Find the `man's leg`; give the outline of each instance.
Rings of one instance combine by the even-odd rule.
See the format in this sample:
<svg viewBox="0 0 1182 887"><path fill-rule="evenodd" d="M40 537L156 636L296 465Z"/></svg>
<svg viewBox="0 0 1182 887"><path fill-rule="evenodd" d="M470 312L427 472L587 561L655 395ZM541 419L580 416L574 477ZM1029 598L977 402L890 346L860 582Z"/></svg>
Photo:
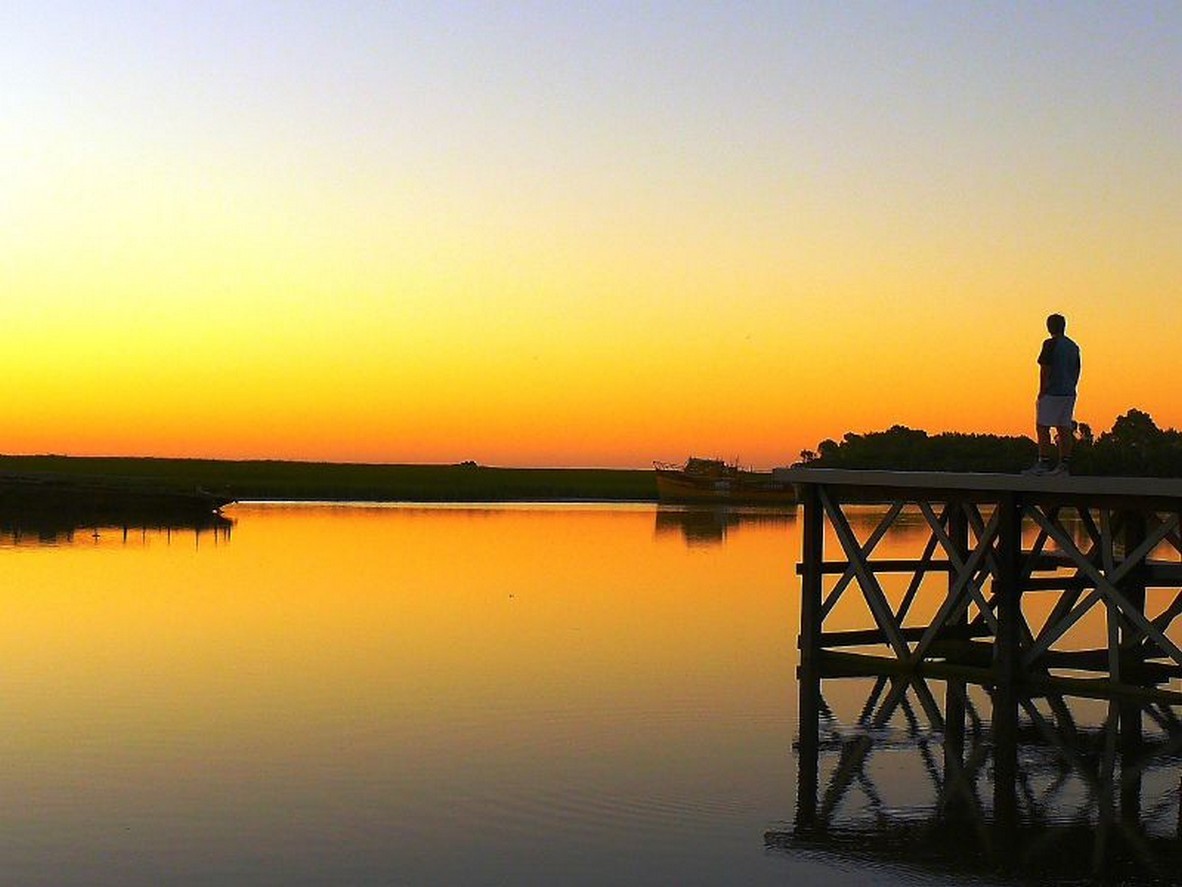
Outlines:
<svg viewBox="0 0 1182 887"><path fill-rule="evenodd" d="M1049 425L1042 425L1040 424L1036 426L1038 449L1038 456L1040 461L1045 463L1051 461L1052 445Z"/></svg>
<svg viewBox="0 0 1182 887"><path fill-rule="evenodd" d="M1046 474L1051 471L1051 454L1053 450L1050 433L1050 425L1036 424L1038 444L1038 460L1035 465L1022 472L1023 474L1037 476Z"/></svg>
<svg viewBox="0 0 1182 887"><path fill-rule="evenodd" d="M1072 426L1056 425L1056 442L1059 454L1059 462L1049 473L1056 476L1065 476L1070 474L1069 462L1074 439Z"/></svg>
<svg viewBox="0 0 1182 887"><path fill-rule="evenodd" d="M1069 461L1073 447L1074 439L1073 427L1070 425L1056 427L1056 441L1058 449L1059 458L1061 462L1065 462Z"/></svg>

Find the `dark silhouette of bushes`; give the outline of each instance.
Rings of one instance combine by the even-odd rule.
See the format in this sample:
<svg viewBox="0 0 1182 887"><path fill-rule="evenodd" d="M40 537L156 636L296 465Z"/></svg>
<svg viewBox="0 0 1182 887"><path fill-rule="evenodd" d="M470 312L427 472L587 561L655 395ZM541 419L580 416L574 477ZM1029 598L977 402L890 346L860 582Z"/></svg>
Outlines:
<svg viewBox="0 0 1182 887"><path fill-rule="evenodd" d="M1031 465L1037 457L1037 445L1030 437L946 432L931 436L925 431L896 425L886 430L861 434L849 432L838 442L830 439L820 442L817 451L803 451L798 466L833 468L948 471L965 472L1017 472ZM1082 475L1182 477L1182 433L1173 429L1159 429L1147 413L1133 408L1115 421L1112 429L1095 438L1090 427L1081 423L1077 430L1077 440L1072 459L1072 474Z"/></svg>
<svg viewBox="0 0 1182 887"><path fill-rule="evenodd" d="M1114 476L1182 477L1182 433L1174 429L1159 429L1147 412L1131 408L1126 414L1117 418L1111 430L1103 433L1092 444L1079 447L1078 457L1073 457L1073 473Z"/></svg>
<svg viewBox="0 0 1182 887"><path fill-rule="evenodd" d="M861 434L850 432L844 435L840 443L830 439L821 442L816 452L804 451L800 464L812 467L871 469L950 471L985 471L1002 472L1017 471L1029 466L1037 456L1037 446L1027 437L1008 437L986 434L942 433L930 436L926 431L896 425L884 431Z"/></svg>

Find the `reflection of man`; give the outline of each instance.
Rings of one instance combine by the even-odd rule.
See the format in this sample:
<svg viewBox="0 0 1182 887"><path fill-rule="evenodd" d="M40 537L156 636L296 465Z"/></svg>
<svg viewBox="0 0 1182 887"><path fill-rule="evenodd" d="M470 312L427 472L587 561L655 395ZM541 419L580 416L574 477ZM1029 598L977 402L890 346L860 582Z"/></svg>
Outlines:
<svg viewBox="0 0 1182 887"><path fill-rule="evenodd" d="M1076 397L1076 390L1081 368L1080 350L1077 344L1065 335L1066 318L1058 314L1050 314L1045 325L1052 336L1044 342L1038 360L1040 367L1040 380L1036 411L1036 426L1039 458L1037 464L1023 473L1035 475L1068 475L1073 441L1073 414ZM1055 427L1058 462L1052 467L1051 459L1052 451L1050 430Z"/></svg>

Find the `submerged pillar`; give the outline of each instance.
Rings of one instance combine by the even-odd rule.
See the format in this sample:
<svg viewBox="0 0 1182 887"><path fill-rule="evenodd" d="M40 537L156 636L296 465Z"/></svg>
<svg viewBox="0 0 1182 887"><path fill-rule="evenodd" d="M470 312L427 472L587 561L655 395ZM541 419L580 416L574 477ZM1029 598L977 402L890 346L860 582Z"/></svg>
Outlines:
<svg viewBox="0 0 1182 887"><path fill-rule="evenodd" d="M994 591L997 604L998 635L995 643L993 710L994 798L994 816L1003 840L1016 835L1018 823L1017 790L1018 684L1021 678L1019 671L1019 628L1021 617L1021 538L1022 502L1016 494L1005 494L999 498L999 528L997 546L998 575L995 579Z"/></svg>
<svg viewBox="0 0 1182 887"><path fill-rule="evenodd" d="M798 679L799 697L798 784L796 829L805 831L815 825L819 785L820 665L823 581L824 527L823 513L818 486L810 484L802 487L800 501L803 511L801 570L802 587Z"/></svg>

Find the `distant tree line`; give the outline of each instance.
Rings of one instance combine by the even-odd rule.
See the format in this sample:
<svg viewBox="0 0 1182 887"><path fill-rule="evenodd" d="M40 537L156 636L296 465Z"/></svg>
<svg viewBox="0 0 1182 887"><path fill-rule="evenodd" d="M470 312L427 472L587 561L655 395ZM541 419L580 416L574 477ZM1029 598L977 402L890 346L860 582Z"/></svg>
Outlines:
<svg viewBox="0 0 1182 887"><path fill-rule="evenodd" d="M811 467L976 472L1016 472L1030 466L1037 457L1037 445L1030 437L945 432L934 435L896 424L886 430L861 434L847 432L840 442L828 439L819 443L817 451L803 450L798 465ZM1112 429L1095 437L1087 423L1079 423L1072 458L1072 475L1182 477L1182 431L1158 428L1148 413L1133 408L1115 420Z"/></svg>

